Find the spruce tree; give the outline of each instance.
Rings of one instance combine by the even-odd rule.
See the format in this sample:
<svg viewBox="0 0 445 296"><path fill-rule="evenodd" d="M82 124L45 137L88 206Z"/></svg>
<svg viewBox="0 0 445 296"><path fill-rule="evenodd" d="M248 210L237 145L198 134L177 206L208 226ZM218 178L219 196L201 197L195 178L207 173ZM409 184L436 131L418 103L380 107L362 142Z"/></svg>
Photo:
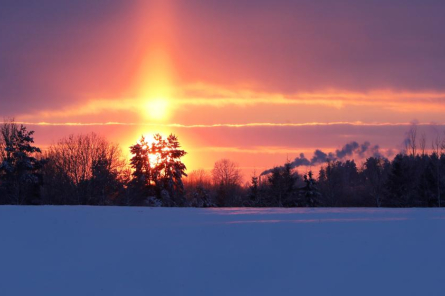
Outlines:
<svg viewBox="0 0 445 296"><path fill-rule="evenodd" d="M39 189L38 187L41 182L41 176L39 172L45 162L42 160L38 160L35 156L42 151L37 147L33 146L34 141L33 137L34 131L27 131L26 127L22 125L18 126L14 121L4 122L1 128L1 154L0 175L1 187L2 195L7 198L2 202L17 204L22 204L37 203L39 198Z"/></svg>
<svg viewBox="0 0 445 296"><path fill-rule="evenodd" d="M185 172L186 168L181 159L186 153L181 147L177 137L172 134L165 139L160 134L155 134L151 146L143 136L138 143L130 147L133 155L131 161L131 165L133 169L131 186L144 196L147 197L154 194L159 201L165 206L181 206L185 203L182 177L187 176Z"/></svg>
<svg viewBox="0 0 445 296"><path fill-rule="evenodd" d="M303 178L304 180L305 186L302 188L300 190L299 206L306 207L314 207L320 205L320 197L321 195L318 190L315 179L314 180L312 171L309 171L307 175L306 173Z"/></svg>
<svg viewBox="0 0 445 296"><path fill-rule="evenodd" d="M139 204L153 193L153 187L151 183L151 177L152 171L151 171L149 155L150 151L150 147L146 141L144 136L142 136L140 141L134 145L130 147L130 150L133 155L131 159L130 164L133 170L132 173L132 178L129 184L129 189L136 203Z"/></svg>

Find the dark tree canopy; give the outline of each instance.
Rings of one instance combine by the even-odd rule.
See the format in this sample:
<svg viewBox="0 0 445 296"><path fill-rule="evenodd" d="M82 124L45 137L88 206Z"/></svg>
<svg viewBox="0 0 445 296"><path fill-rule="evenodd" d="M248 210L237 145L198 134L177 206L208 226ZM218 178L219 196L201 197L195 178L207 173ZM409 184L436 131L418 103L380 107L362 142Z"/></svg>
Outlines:
<svg viewBox="0 0 445 296"><path fill-rule="evenodd" d="M153 140L150 144L143 135L140 141L129 148L133 156L131 159L131 166L133 170L131 185L134 191L138 191L141 199L145 199L153 195L162 205L169 206L180 206L184 205L184 188L182 179L186 175L186 167L181 159L186 153L181 147L177 137L172 134L164 139L159 133L153 136Z"/></svg>
<svg viewBox="0 0 445 296"><path fill-rule="evenodd" d="M38 185L41 180L41 176L39 172L43 165L44 161L36 158L37 154L41 154L41 150L33 145L34 141L33 137L34 131L28 131L25 126L15 124L12 120L3 124L1 128L0 149L1 156L0 173L1 195L12 203L16 204L31 203L39 197Z"/></svg>

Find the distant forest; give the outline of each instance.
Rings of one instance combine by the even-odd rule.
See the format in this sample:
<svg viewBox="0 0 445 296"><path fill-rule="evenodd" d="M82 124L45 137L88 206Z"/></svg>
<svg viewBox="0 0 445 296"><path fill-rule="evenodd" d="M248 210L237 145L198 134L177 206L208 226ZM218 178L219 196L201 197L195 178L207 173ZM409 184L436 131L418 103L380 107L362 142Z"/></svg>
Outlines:
<svg viewBox="0 0 445 296"><path fill-rule="evenodd" d="M369 157L360 166L353 160L325 160L315 177L312 170L301 176L290 161L266 171L259 175L254 173L248 182L243 183L240 170L237 164L228 159L218 160L211 171L197 170L186 174L186 168L181 159L186 154L175 135L165 138L158 134L151 139L142 138L130 148L131 161L124 159L120 147L93 133L72 135L61 139L44 151L34 146L34 132L8 119L1 125L0 146L0 204L27 205L108 205L131 206L200 207L441 207L441 193L445 191L445 142L440 136L432 141L431 149L426 149L426 139L424 135L418 138L415 125L410 129L406 143L406 150L390 160L380 155Z"/></svg>

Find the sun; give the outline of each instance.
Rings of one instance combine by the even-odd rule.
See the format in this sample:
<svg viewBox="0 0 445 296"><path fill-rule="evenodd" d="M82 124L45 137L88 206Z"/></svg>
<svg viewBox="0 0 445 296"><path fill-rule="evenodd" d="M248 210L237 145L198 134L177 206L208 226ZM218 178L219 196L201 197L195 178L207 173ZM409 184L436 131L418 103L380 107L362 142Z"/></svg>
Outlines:
<svg viewBox="0 0 445 296"><path fill-rule="evenodd" d="M144 134L143 136L146 144L148 145L144 147L144 149L148 149L151 147L153 146L151 145L156 143L155 137L154 139L155 134ZM155 165L159 164L160 158L161 156L157 153L149 153L148 156L150 165ZM162 133L158 132L157 134L158 134L164 139L168 138Z"/></svg>
<svg viewBox="0 0 445 296"><path fill-rule="evenodd" d="M151 119L159 121L167 118L168 116L168 100L163 98L156 98L154 99L150 99L146 104L144 112L148 115Z"/></svg>

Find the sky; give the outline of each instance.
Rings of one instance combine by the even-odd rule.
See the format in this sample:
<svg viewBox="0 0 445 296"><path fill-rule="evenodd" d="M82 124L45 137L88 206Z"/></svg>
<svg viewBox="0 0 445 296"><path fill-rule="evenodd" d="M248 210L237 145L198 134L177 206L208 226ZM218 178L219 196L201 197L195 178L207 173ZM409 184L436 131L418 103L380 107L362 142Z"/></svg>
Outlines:
<svg viewBox="0 0 445 296"><path fill-rule="evenodd" d="M175 133L188 153L184 160L190 171L199 168L210 169L219 158L229 158L238 163L246 175L293 159L303 153L310 159L315 149L334 151L353 141L378 145L381 153L389 156L403 149L403 141L411 123L417 123L421 132L427 134L427 141L444 132L445 93L445 1L376 0L332 1L249 0L150 0L146 1L90 0L69 1L61 0L0 0L0 116L22 122L35 132L36 143L45 147L70 134L95 132L120 145L125 152L143 135Z"/></svg>

